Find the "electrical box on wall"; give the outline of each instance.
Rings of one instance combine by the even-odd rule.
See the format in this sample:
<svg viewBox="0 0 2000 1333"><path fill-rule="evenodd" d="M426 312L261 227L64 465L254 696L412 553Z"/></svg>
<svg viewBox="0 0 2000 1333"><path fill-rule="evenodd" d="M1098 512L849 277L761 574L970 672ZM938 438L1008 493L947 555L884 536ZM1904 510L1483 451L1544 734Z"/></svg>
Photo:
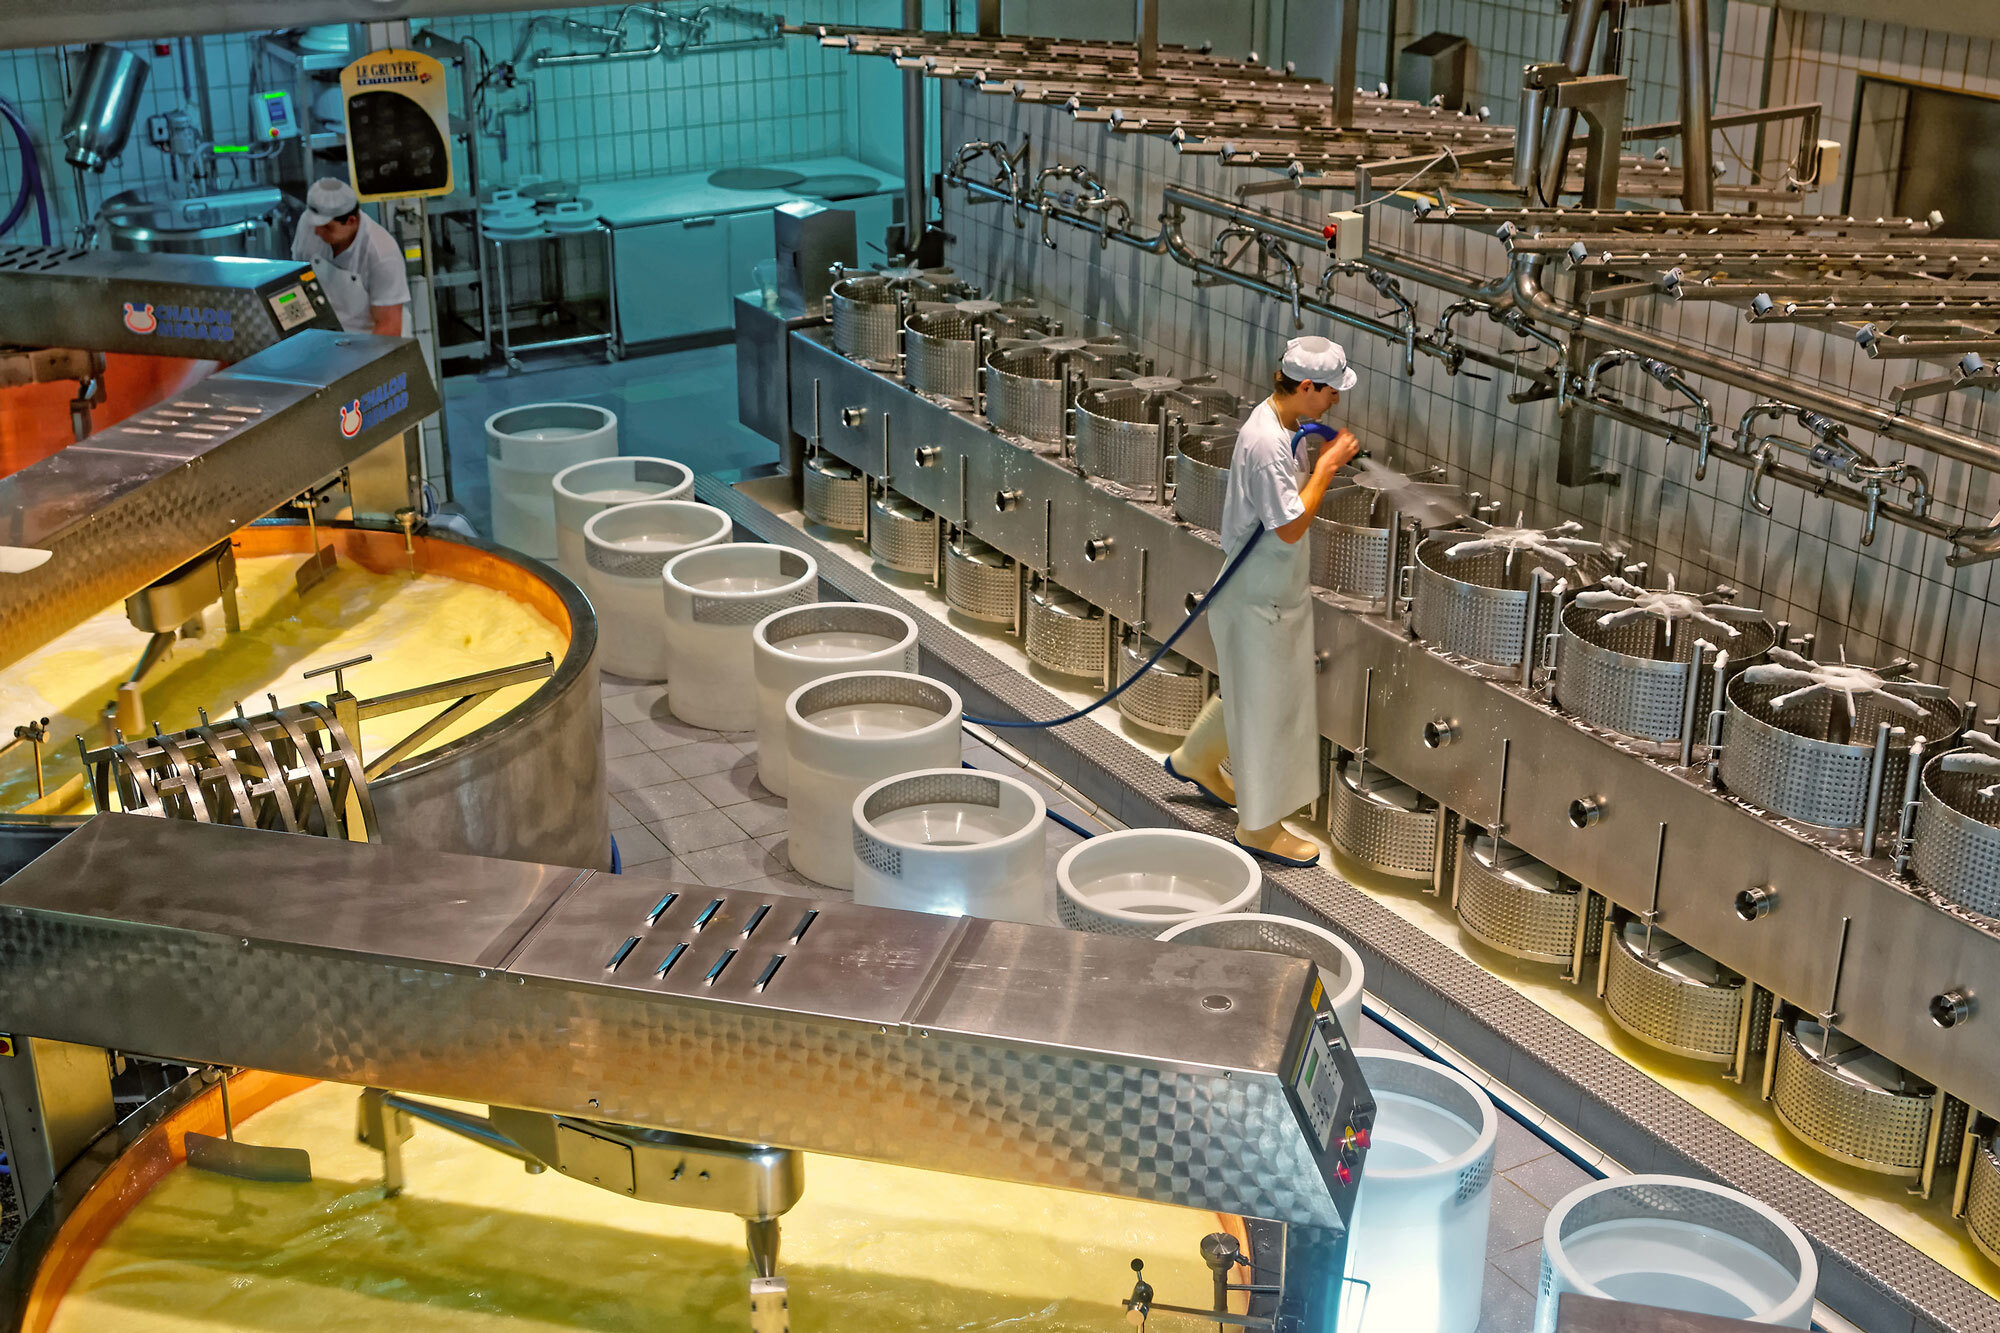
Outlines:
<svg viewBox="0 0 2000 1333"><path fill-rule="evenodd" d="M1348 210L1331 213L1323 229L1327 254L1338 260L1359 260L1363 254L1365 242L1364 218L1360 212Z"/></svg>
<svg viewBox="0 0 2000 1333"><path fill-rule="evenodd" d="M291 95L286 91L254 92L251 97L251 136L254 141L267 142L296 138L300 132L298 123L293 114Z"/></svg>

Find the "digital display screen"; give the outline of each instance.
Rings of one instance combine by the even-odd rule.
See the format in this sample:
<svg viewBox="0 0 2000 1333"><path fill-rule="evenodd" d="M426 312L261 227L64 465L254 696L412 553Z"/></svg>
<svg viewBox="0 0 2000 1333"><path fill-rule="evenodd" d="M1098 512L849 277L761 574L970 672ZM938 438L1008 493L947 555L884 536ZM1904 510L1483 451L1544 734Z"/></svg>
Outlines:
<svg viewBox="0 0 2000 1333"><path fill-rule="evenodd" d="M275 315L281 328L288 331L310 322L316 312L302 284L271 295L267 299L269 306Z"/></svg>
<svg viewBox="0 0 2000 1333"><path fill-rule="evenodd" d="M1327 1033L1329 1025L1323 1019L1315 1021L1293 1087L1304 1110L1320 1151L1325 1152L1330 1147L1334 1123L1344 1088L1344 1082L1334 1059Z"/></svg>

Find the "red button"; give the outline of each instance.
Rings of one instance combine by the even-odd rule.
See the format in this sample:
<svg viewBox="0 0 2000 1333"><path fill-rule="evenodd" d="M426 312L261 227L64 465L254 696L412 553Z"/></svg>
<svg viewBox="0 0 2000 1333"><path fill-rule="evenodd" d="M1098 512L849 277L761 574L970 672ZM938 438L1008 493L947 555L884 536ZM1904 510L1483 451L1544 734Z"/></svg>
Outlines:
<svg viewBox="0 0 2000 1333"><path fill-rule="evenodd" d="M1355 1138L1355 1142L1364 1150L1370 1147L1371 1143L1370 1131L1365 1127L1356 1133Z"/></svg>
<svg viewBox="0 0 2000 1333"><path fill-rule="evenodd" d="M1351 1184L1352 1174L1348 1166L1344 1162L1336 1164L1336 1175L1342 1185Z"/></svg>

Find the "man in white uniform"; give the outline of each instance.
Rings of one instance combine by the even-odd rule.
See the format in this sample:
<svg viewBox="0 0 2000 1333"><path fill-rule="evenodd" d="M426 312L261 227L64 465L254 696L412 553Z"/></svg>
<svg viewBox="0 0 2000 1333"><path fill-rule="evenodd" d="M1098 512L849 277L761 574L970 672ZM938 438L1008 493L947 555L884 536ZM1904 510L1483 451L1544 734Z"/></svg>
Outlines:
<svg viewBox="0 0 2000 1333"><path fill-rule="evenodd" d="M1344 428L1320 450L1311 474L1302 482L1292 443L1299 426L1322 415L1357 381L1342 347L1320 336L1290 340L1269 397L1254 410L1237 435L1220 522L1226 566L1256 537L1256 545L1210 605L1208 617L1219 660L1221 693L1206 705L1183 742L1166 761L1168 773L1239 809L1238 844L1254 854L1285 865L1306 866L1318 861L1317 847L1285 830L1282 820L1316 797L1318 744L1312 615L1309 597L1310 524L1337 469L1357 455L1360 442ZM1220 769L1225 756L1230 759L1235 783Z"/></svg>
<svg viewBox="0 0 2000 1333"><path fill-rule="evenodd" d="M306 209L296 229L291 252L295 260L311 262L336 316L346 331L401 336L408 333L407 305L410 297L402 248L382 225L362 212L355 191L346 181L324 177L309 187Z"/></svg>

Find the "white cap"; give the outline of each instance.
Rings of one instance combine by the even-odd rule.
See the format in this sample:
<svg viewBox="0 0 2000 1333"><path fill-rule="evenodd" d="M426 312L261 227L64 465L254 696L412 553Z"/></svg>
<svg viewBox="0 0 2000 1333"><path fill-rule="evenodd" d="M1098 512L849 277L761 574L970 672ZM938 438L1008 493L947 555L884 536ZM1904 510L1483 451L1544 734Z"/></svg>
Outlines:
<svg viewBox="0 0 2000 1333"><path fill-rule="evenodd" d="M359 205L358 197L352 186L345 181L329 177L314 181L307 194L305 217L308 226L318 227L356 211Z"/></svg>
<svg viewBox="0 0 2000 1333"><path fill-rule="evenodd" d="M1290 339L1280 365L1281 371L1292 380L1309 381L1345 392L1352 388L1358 378L1351 368L1344 348L1327 338L1314 336Z"/></svg>

